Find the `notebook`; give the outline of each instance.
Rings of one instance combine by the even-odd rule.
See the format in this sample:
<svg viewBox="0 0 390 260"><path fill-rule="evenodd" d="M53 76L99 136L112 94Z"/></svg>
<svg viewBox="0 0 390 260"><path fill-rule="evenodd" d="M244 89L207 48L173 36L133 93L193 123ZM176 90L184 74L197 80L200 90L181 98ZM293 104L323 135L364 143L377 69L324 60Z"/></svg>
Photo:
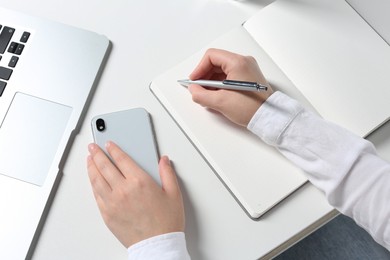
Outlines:
<svg viewBox="0 0 390 260"><path fill-rule="evenodd" d="M23 259L31 257L52 198L61 176L61 168L72 141L78 131L82 117L92 94L109 48L109 41L105 36L12 11L0 8L0 209L0 259Z"/></svg>
<svg viewBox="0 0 390 260"><path fill-rule="evenodd" d="M247 130L234 125L218 114L210 111L192 102L189 92L175 81L188 77L200 60L206 49L211 47L224 49L241 54L255 56L264 74L275 90L279 90L296 99L326 119L334 122L364 137L388 120L390 108L388 84L390 80L390 47L377 33L347 2L338 0L279 0L262 9L241 26L239 25L175 67L151 81L150 89L238 202L251 218L257 219L304 184L307 180L303 173L284 158L273 148L267 146Z"/></svg>

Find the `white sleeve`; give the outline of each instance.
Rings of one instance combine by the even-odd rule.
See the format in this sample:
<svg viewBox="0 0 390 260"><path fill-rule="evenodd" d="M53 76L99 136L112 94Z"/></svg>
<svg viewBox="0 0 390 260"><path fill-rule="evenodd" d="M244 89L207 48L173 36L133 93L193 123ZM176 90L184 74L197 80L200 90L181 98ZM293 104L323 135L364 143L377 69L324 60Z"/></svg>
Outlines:
<svg viewBox="0 0 390 260"><path fill-rule="evenodd" d="M144 259L152 260L156 259L161 260L189 260L190 258L186 247L185 234L182 232L173 232L152 237L139 242L133 245L128 248L128 260L146 260Z"/></svg>
<svg viewBox="0 0 390 260"><path fill-rule="evenodd" d="M369 142L334 124L327 121L307 110L297 102L280 92L274 92L259 109L248 124L248 129L258 136L265 142L275 147L286 157L299 167L304 170L310 182L324 192L329 202L342 213L351 217L361 226L368 231L377 242L390 251L390 164L379 157L373 145Z"/></svg>

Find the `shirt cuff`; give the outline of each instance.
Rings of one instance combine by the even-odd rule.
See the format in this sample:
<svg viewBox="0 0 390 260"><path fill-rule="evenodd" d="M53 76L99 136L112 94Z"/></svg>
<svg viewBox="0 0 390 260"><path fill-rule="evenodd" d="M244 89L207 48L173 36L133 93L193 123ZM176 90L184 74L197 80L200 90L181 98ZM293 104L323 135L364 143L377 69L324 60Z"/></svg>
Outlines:
<svg viewBox="0 0 390 260"><path fill-rule="evenodd" d="M145 259L152 260L157 259L161 260L165 259L174 260L182 260L190 259L186 246L185 236L184 232L173 232L152 237L141 241L133 245L128 248L128 259L131 260Z"/></svg>
<svg viewBox="0 0 390 260"><path fill-rule="evenodd" d="M259 137L266 143L275 147L279 138L283 133L284 131L294 119L303 109L303 108L298 102L284 94L282 92L276 91L264 102L256 112L249 123L247 127L251 132L255 134Z"/></svg>

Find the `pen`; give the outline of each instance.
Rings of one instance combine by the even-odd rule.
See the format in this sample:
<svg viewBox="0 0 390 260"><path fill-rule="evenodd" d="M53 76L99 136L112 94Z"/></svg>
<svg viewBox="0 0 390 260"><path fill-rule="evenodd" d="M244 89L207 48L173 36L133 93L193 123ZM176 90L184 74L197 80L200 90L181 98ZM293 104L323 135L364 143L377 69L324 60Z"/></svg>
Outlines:
<svg viewBox="0 0 390 260"><path fill-rule="evenodd" d="M182 85L187 87L191 84L197 84L206 87L211 87L223 89L237 90L252 91L265 91L267 90L267 86L260 84L256 82L249 82L245 81L229 80L218 81L210 80L196 80L184 79L182 80L178 80L178 82Z"/></svg>

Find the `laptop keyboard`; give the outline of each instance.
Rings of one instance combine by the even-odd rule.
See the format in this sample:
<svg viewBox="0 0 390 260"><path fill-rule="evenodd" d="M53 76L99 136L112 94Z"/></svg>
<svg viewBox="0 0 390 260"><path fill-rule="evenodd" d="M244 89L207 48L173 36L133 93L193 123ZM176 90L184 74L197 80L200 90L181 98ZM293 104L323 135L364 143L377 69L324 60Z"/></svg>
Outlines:
<svg viewBox="0 0 390 260"><path fill-rule="evenodd" d="M20 38L17 42L11 40L15 32L15 28L4 26L0 24L0 85L0 98L6 88L7 83L11 76L13 71L17 64L19 60L20 56L23 52L25 45L30 37L30 33L26 31L23 32ZM8 53L11 55L4 55Z"/></svg>

